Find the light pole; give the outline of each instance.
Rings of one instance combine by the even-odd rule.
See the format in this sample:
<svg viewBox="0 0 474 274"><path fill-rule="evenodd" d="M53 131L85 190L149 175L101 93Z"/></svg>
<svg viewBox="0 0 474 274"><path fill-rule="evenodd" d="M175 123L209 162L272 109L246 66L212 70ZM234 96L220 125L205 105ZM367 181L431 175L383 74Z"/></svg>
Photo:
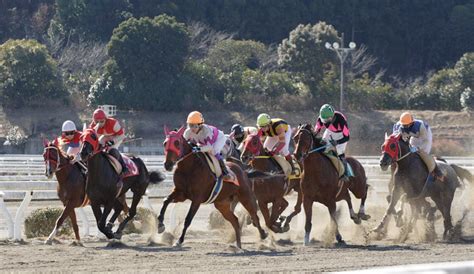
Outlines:
<svg viewBox="0 0 474 274"><path fill-rule="evenodd" d="M340 110L343 111L344 91L343 92L344 84L344 62L351 51L355 49L356 47L356 43L351 41L348 48L344 48L344 34L342 34L341 42L340 46L338 42L334 42L332 45L328 42L324 43L326 48L335 52L339 58L340 62L340 68L341 72L340 79Z"/></svg>

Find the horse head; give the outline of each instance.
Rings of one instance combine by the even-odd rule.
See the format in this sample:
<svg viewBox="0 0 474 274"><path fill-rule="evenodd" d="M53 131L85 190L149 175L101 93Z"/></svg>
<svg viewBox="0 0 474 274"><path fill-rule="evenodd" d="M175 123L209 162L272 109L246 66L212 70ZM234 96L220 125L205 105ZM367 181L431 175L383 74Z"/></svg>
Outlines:
<svg viewBox="0 0 474 274"><path fill-rule="evenodd" d="M382 154L380 160L380 165L382 170L387 170L390 165L398 161L402 155L406 155L409 151L409 147L408 140L405 140L400 133L394 133L389 136L386 133L385 138L385 143L381 146L381 150Z"/></svg>
<svg viewBox="0 0 474 274"><path fill-rule="evenodd" d="M313 132L313 127L309 124L300 124L296 131L295 136L294 134L293 140L295 144L295 157L301 162L305 156L309 153L311 149L321 147L325 145L324 141L320 138L315 136Z"/></svg>
<svg viewBox="0 0 474 274"><path fill-rule="evenodd" d="M170 171L173 169L174 165L179 159L183 154L185 140L184 140L183 136L185 129L184 125L179 129L170 131L165 125L165 133L166 137L164 143L163 142L165 156L165 160L164 164L165 170Z"/></svg>
<svg viewBox="0 0 474 274"><path fill-rule="evenodd" d="M263 145L261 139L263 133L260 129L258 132L253 134L249 134L245 140L244 141L243 150L241 156L241 161L245 164L247 165L255 156L259 156L263 151Z"/></svg>
<svg viewBox="0 0 474 274"><path fill-rule="evenodd" d="M97 134L95 130L90 128L83 132L81 136L82 146L80 152L80 156L82 160L86 161L92 157L95 154L100 151L101 148Z"/></svg>
<svg viewBox="0 0 474 274"><path fill-rule="evenodd" d="M64 163L67 159L67 157L63 154L61 150L57 145L52 142L51 142L44 138L43 143L44 147L43 158L45 162L45 176L49 179L51 179L54 173L59 170Z"/></svg>

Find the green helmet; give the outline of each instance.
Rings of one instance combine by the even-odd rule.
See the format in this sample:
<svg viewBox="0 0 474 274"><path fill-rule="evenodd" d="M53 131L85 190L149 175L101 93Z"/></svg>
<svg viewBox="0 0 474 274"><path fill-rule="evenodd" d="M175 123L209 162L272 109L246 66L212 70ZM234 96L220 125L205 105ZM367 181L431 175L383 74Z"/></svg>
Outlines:
<svg viewBox="0 0 474 274"><path fill-rule="evenodd" d="M334 109L331 105L327 104L324 104L320 109L320 117L323 122L327 121L328 120L333 118L335 113Z"/></svg>
<svg viewBox="0 0 474 274"><path fill-rule="evenodd" d="M263 127L270 124L271 122L271 118L268 114L264 113L263 113L259 115L257 119L257 126L259 127Z"/></svg>

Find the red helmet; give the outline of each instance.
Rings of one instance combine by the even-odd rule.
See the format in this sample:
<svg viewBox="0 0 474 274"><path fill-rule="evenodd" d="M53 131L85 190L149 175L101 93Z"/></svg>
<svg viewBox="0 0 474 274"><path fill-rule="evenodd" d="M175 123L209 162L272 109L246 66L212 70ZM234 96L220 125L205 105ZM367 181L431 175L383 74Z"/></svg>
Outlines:
<svg viewBox="0 0 474 274"><path fill-rule="evenodd" d="M93 120L97 121L98 120L105 120L107 117L105 113L102 109L96 109L93 114Z"/></svg>

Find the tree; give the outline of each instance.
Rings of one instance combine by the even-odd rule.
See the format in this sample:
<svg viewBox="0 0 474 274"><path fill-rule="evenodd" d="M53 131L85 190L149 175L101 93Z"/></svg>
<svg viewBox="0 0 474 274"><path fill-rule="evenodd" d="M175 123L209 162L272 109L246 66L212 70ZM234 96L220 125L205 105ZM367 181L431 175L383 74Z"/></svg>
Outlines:
<svg viewBox="0 0 474 274"><path fill-rule="evenodd" d="M131 18L119 25L114 31L108 46L108 54L110 58L106 66L104 75L93 85L89 99L90 103L105 103L103 99L109 99L118 105L124 107L160 110L176 107L182 99L182 95L175 91L181 73L182 73L189 50L189 35L184 24L177 22L175 18L165 15L161 15L153 19L145 17L139 19Z"/></svg>
<svg viewBox="0 0 474 274"><path fill-rule="evenodd" d="M206 63L220 70L225 73L235 72L235 70L256 69L260 67L267 53L266 46L260 42L245 40L224 40L216 44L216 46L210 49L208 56L206 59Z"/></svg>
<svg viewBox="0 0 474 274"><path fill-rule="evenodd" d="M320 22L314 25L300 25L290 32L289 38L284 39L278 48L279 60L279 64L285 69L298 75L300 79L312 89L313 93L318 92L318 84L323 78L325 68L328 68L328 63L336 61L334 53L327 50L324 46L326 42L332 43L339 40L337 32L334 27L324 22Z"/></svg>
<svg viewBox="0 0 474 274"><path fill-rule="evenodd" d="M66 98L66 93L55 62L49 54L45 46L34 40L9 40L0 47L0 96L4 105L9 107L32 106L44 106L44 103Z"/></svg>

